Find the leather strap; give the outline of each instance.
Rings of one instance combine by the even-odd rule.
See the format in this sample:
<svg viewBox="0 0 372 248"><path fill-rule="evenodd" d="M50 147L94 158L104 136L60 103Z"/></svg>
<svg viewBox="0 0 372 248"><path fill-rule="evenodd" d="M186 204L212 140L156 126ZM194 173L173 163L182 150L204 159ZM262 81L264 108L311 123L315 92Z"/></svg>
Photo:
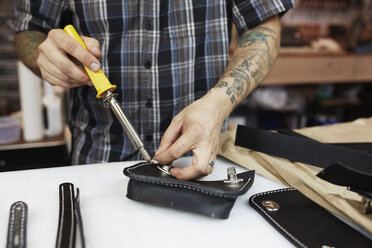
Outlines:
<svg viewBox="0 0 372 248"><path fill-rule="evenodd" d="M56 248L75 248L76 227L76 223L74 205L74 188L73 184L69 183L63 183L59 185L59 220L57 238L56 244Z"/></svg>
<svg viewBox="0 0 372 248"><path fill-rule="evenodd" d="M327 144L339 146L355 150L364 151L362 152L372 153L372 142L360 142L356 143L352 142L354 143L325 143ZM277 129L274 131L277 131L279 133L297 137L304 138L311 140L315 141L317 141L306 136L292 130L288 129Z"/></svg>
<svg viewBox="0 0 372 248"><path fill-rule="evenodd" d="M242 126L238 126L236 136L235 145L272 155L288 159L293 161L297 161L324 168L317 176L332 183L348 187L359 193L364 193L368 197L372 192L372 165L372 154L339 146L329 144L325 144L320 142L305 138L286 135L249 127Z"/></svg>
<svg viewBox="0 0 372 248"><path fill-rule="evenodd" d="M76 220L78 227L79 232L81 241L81 248L85 248L85 241L83 224L81 212L80 207L80 192L79 188L76 188L76 192L75 203L75 214Z"/></svg>
<svg viewBox="0 0 372 248"><path fill-rule="evenodd" d="M21 201L17 201L11 205L10 212L8 228L7 243L7 248L26 248L26 236L27 218L28 208L26 203Z"/></svg>

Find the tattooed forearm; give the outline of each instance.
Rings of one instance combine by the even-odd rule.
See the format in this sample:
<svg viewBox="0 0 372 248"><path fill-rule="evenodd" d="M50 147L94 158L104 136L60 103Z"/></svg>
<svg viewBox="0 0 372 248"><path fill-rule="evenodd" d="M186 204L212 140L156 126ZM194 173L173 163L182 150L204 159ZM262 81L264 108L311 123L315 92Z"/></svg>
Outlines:
<svg viewBox="0 0 372 248"><path fill-rule="evenodd" d="M225 92L233 106L237 105L239 101L249 94L249 92L261 82L271 67L275 59L278 49L280 37L277 36L278 30L277 32L266 26L260 26L246 32L241 36L234 54L225 73L216 87L225 89Z"/></svg>
<svg viewBox="0 0 372 248"><path fill-rule="evenodd" d="M246 47L251 45L257 42L261 42L265 44L268 50L269 49L268 39L270 38L275 41L277 40L276 35L274 31L269 28L265 27L257 27L251 31L244 34L242 36L239 40L238 45L240 47Z"/></svg>
<svg viewBox="0 0 372 248"><path fill-rule="evenodd" d="M233 68L229 74L229 76L233 78L233 82L231 86L228 86L228 82L223 81L216 87L222 88L226 87L226 93L230 98L231 103L234 105L238 104L237 103L237 99L235 99L247 93L243 93L244 87L244 83L249 84L250 80L250 78L247 71L246 71L242 68ZM248 86L244 88L248 89Z"/></svg>
<svg viewBox="0 0 372 248"><path fill-rule="evenodd" d="M38 66L36 62L38 57L38 46L46 39L46 34L38 31L26 31L15 34L14 43L15 49L19 59L29 68L36 74L40 76L41 74Z"/></svg>

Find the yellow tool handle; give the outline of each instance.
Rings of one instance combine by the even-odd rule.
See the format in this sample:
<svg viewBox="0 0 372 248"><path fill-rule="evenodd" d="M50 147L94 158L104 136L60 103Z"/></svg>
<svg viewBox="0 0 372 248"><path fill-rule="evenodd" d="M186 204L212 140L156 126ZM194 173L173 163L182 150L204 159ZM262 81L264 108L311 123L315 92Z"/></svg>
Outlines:
<svg viewBox="0 0 372 248"><path fill-rule="evenodd" d="M91 70L84 65L84 67L86 71L97 91L97 93L96 97L98 98L102 98L107 90L113 91L116 89L116 85L112 85L107 78L101 69L99 71L95 72ZM64 29L64 31L70 35L76 40L86 49L87 49L86 45L85 44L78 34L75 29L72 25L67 25Z"/></svg>

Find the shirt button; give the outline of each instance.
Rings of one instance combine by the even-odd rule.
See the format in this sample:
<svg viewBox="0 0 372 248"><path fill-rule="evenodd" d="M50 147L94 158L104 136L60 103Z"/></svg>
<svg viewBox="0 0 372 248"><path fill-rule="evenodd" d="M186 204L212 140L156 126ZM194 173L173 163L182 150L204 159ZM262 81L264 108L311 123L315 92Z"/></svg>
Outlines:
<svg viewBox="0 0 372 248"><path fill-rule="evenodd" d="M150 23L149 22L146 26L146 29L149 31L153 29L153 25Z"/></svg>
<svg viewBox="0 0 372 248"><path fill-rule="evenodd" d="M153 106L151 99L148 99L145 105L147 108L152 108Z"/></svg>
<svg viewBox="0 0 372 248"><path fill-rule="evenodd" d="M152 63L149 61L147 61L144 65L146 69L150 69L152 67Z"/></svg>
<svg viewBox="0 0 372 248"><path fill-rule="evenodd" d="M146 141L151 142L153 140L153 136L151 135L147 135L146 137Z"/></svg>

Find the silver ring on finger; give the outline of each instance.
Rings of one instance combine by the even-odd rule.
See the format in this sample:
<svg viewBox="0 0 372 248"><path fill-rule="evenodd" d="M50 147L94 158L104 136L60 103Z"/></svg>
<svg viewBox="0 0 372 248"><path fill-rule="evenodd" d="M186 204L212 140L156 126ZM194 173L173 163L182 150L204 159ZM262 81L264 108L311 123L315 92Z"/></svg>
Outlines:
<svg viewBox="0 0 372 248"><path fill-rule="evenodd" d="M213 160L209 160L208 164L213 168L214 166L214 161Z"/></svg>

